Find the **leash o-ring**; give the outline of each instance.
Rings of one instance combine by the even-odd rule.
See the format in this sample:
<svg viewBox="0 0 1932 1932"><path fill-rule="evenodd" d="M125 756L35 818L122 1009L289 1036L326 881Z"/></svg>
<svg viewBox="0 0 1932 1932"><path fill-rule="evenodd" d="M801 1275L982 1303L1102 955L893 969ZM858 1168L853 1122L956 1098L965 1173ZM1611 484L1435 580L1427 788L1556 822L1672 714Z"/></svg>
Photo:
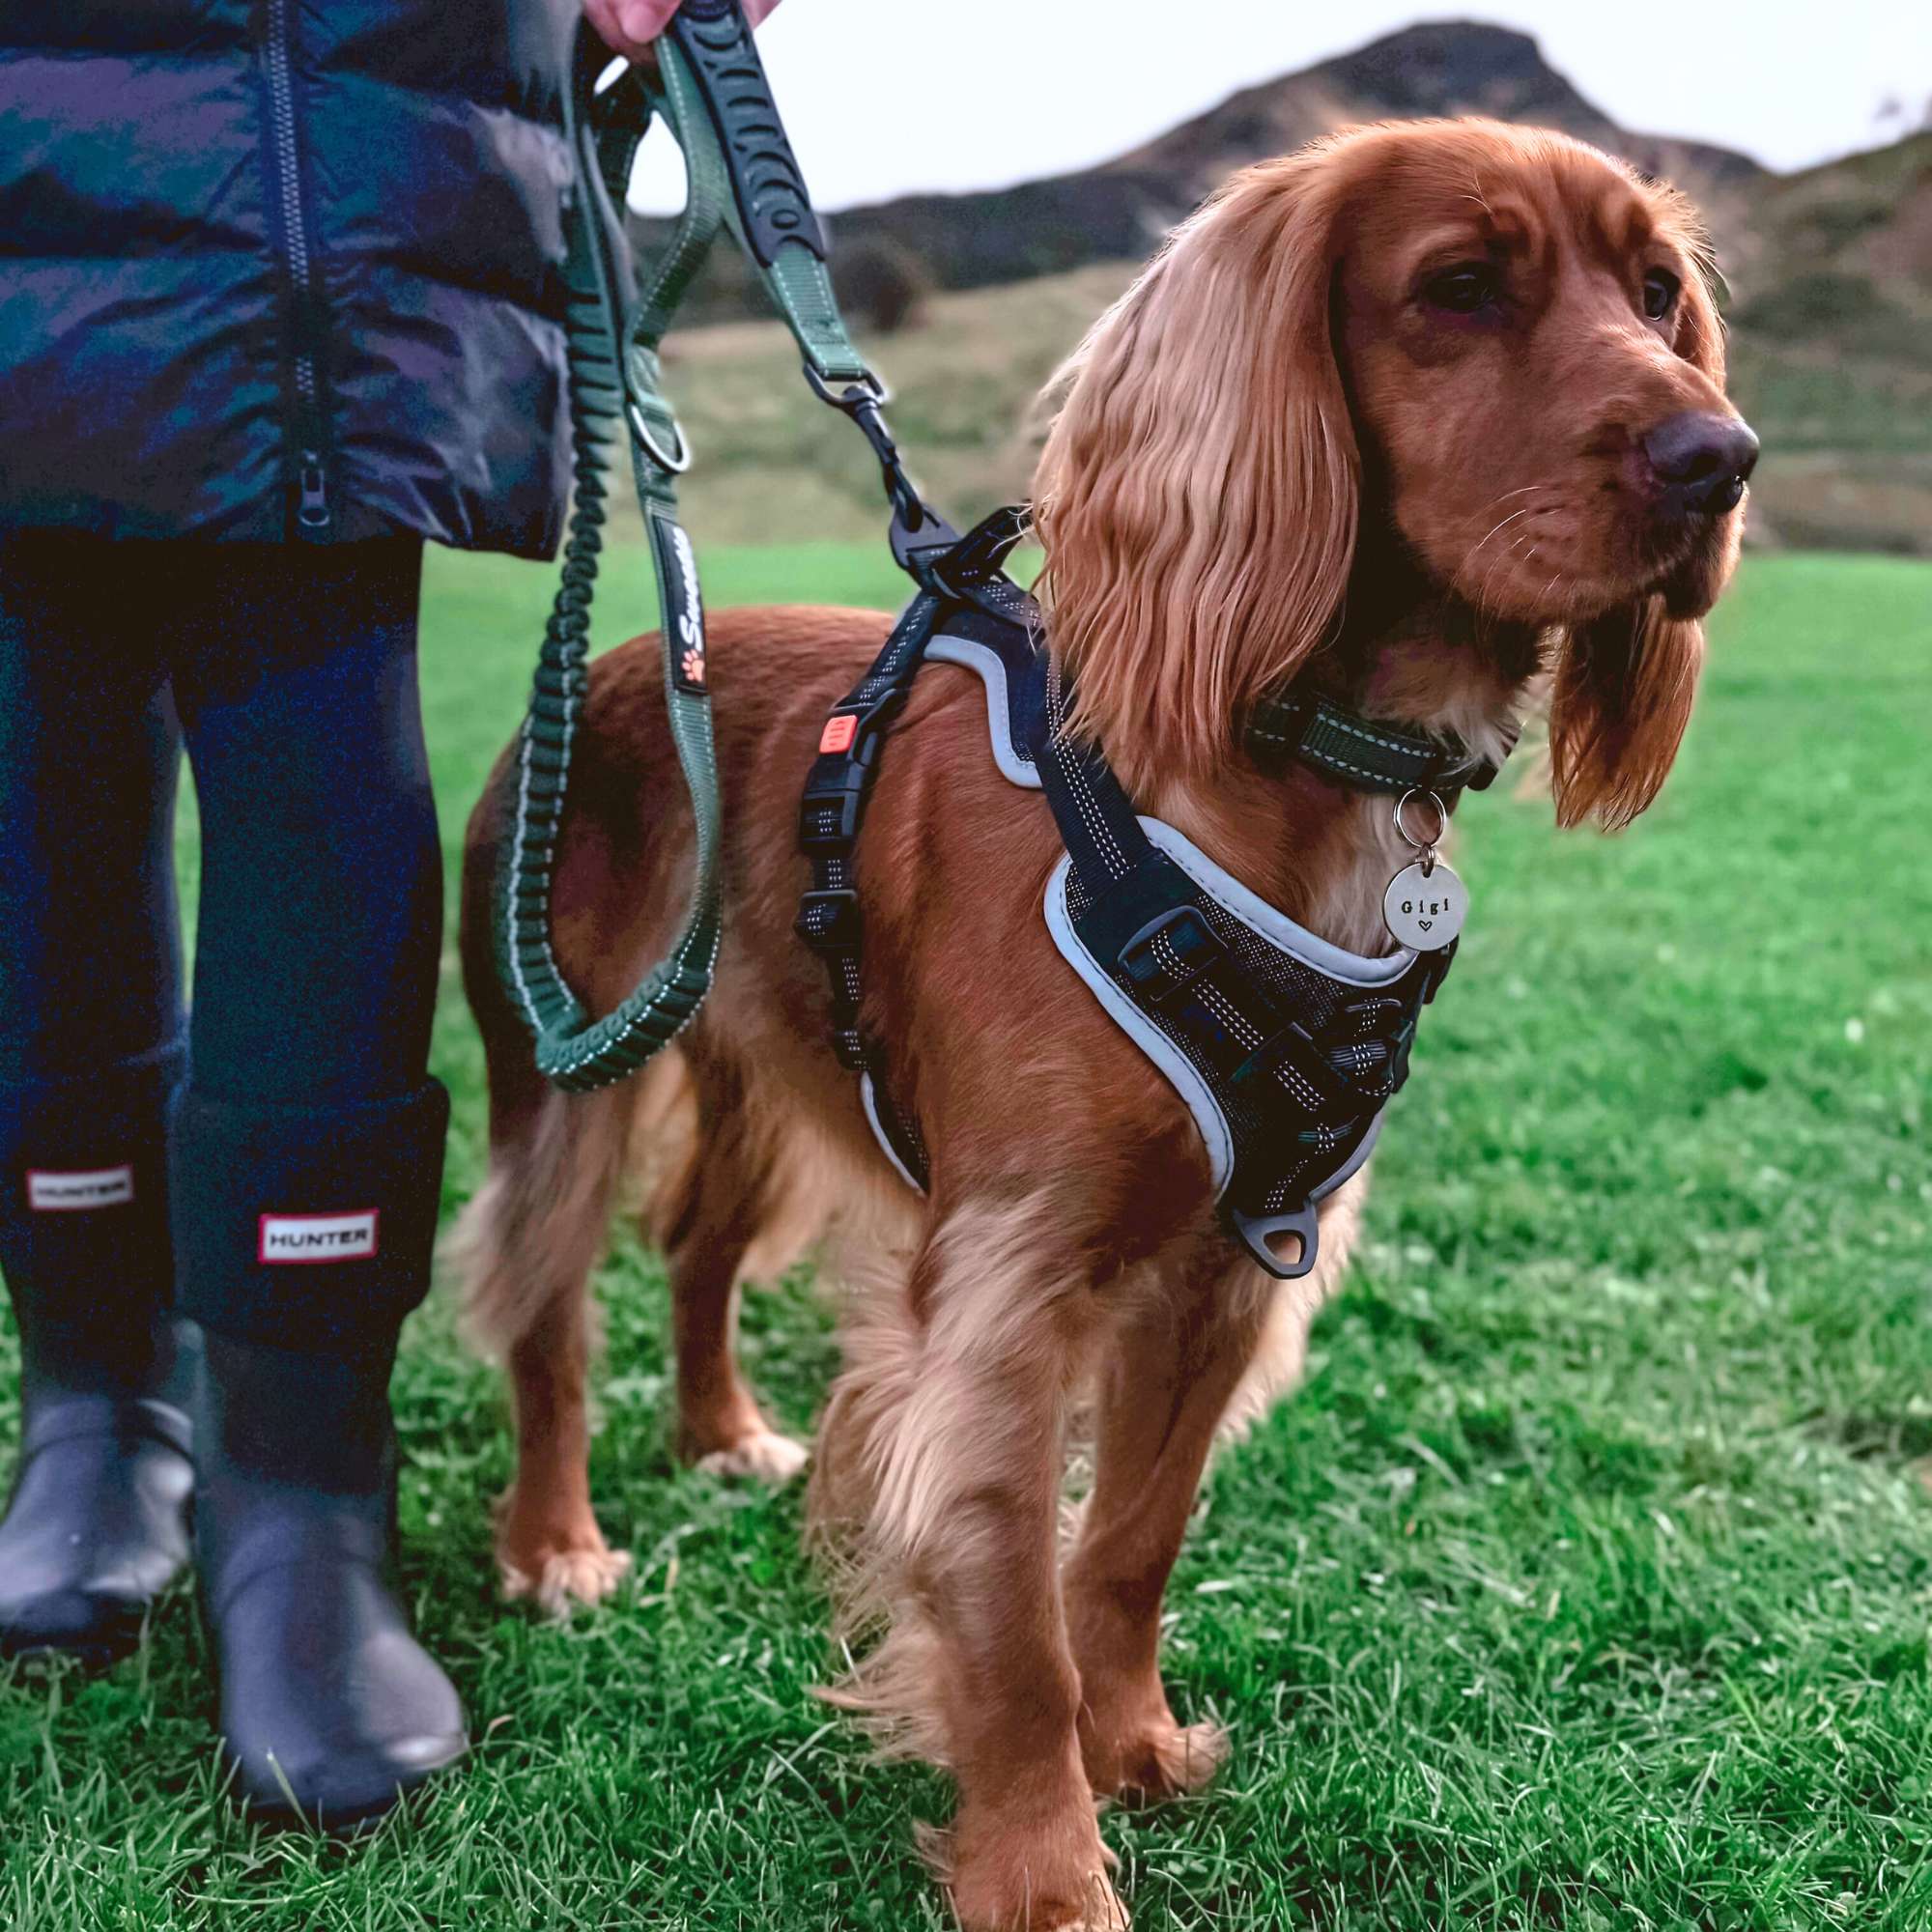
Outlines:
<svg viewBox="0 0 1932 1932"><path fill-rule="evenodd" d="M689 444L681 424L672 423L677 444L675 452L668 452L659 441L648 419L637 402L632 400L627 406L635 436L649 458L666 475L679 475L690 469L691 458Z"/></svg>

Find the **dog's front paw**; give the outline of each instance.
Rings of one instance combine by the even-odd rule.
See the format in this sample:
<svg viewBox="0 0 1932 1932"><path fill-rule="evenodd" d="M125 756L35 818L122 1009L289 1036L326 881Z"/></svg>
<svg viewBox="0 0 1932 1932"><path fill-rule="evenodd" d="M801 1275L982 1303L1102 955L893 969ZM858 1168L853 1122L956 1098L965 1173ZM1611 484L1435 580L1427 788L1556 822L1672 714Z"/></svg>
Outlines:
<svg viewBox="0 0 1932 1932"><path fill-rule="evenodd" d="M1116 1860L1100 1839L1091 1802L1068 1805L1057 1821L1032 1813L963 1816L950 1832L922 1832L922 1851L948 1891L962 1932L1129 1932L1129 1917L1110 1879Z"/></svg>
<svg viewBox="0 0 1932 1932"><path fill-rule="evenodd" d="M496 1554L501 1594L507 1602L530 1601L549 1617L566 1617L576 1605L596 1605L612 1595L633 1567L631 1552L610 1548L593 1518L561 1530L554 1525L536 1528L520 1524L513 1497L499 1504Z"/></svg>
<svg viewBox="0 0 1932 1932"><path fill-rule="evenodd" d="M753 1477L778 1487L795 1477L807 1464L810 1453L806 1445L769 1429L748 1434L735 1442L697 1456L694 1466L706 1473L733 1477Z"/></svg>
<svg viewBox="0 0 1932 1932"><path fill-rule="evenodd" d="M542 1558L533 1574L499 1558L498 1570L502 1595L508 1601L532 1601L545 1615L566 1619L576 1606L600 1605L613 1593L634 1565L630 1551L606 1548L560 1550Z"/></svg>
<svg viewBox="0 0 1932 1932"><path fill-rule="evenodd" d="M1097 1862L1081 1871L1054 1871L1032 1866L1016 1856L1007 1856L956 1872L948 1889L962 1932L1129 1932L1130 1918L1105 1869Z"/></svg>

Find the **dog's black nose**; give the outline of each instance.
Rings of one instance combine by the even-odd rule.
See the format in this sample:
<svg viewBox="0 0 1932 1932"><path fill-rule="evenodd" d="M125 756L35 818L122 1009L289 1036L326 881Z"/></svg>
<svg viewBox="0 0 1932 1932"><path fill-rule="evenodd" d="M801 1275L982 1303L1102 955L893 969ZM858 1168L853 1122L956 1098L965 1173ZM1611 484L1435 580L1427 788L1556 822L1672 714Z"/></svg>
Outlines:
<svg viewBox="0 0 1932 1932"><path fill-rule="evenodd" d="M1686 412L1665 419L1642 438L1642 448L1654 473L1686 511L1723 514L1737 505L1759 454L1759 439L1741 417L1710 412Z"/></svg>

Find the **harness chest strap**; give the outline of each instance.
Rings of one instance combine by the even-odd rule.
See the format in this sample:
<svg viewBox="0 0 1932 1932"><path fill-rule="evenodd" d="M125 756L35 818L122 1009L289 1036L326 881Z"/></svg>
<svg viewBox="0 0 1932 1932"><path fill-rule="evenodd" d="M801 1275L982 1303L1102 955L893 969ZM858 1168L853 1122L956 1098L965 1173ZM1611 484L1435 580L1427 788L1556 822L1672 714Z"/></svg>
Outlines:
<svg viewBox="0 0 1932 1932"><path fill-rule="evenodd" d="M909 603L867 674L830 713L801 797L798 844L811 866L811 884L803 896L794 930L826 966L832 1008L832 1045L841 1065L861 1075L863 1101L877 1139L903 1179L923 1190L928 1179L926 1151L915 1119L895 1106L885 1075L883 1047L861 1029L863 926L853 855L889 727L923 663L942 616L958 625L1011 622L1031 602L1000 570L1027 526L1022 509L1003 509L947 548L938 576Z"/></svg>
<svg viewBox="0 0 1932 1932"><path fill-rule="evenodd" d="M1448 971L1455 948L1423 956L1404 950L1376 959L1350 954L1298 926L1250 893L1170 826L1140 817L1096 749L1077 744L1065 729L1069 699L1057 663L1046 661L1039 674L1046 689L1032 752L1068 854L1049 887L1046 923L1064 956L1179 1091L1202 1129L1219 1200L1235 1235L1269 1273L1292 1278L1310 1272L1319 1253L1318 1204L1360 1169L1373 1148L1384 1104L1406 1081L1416 1024ZM1284 1256L1275 1243L1293 1236L1295 1251Z"/></svg>

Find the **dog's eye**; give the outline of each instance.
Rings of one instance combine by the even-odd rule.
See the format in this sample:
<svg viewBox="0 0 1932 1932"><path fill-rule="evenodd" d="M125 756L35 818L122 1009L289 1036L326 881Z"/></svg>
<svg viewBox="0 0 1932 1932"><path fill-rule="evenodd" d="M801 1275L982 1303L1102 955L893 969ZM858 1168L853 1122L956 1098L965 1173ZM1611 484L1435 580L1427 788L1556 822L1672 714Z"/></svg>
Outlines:
<svg viewBox="0 0 1932 1932"><path fill-rule="evenodd" d="M1652 320L1661 320L1669 313L1675 301L1681 286L1678 278L1666 270L1652 270L1645 279L1643 289L1643 306L1645 315Z"/></svg>
<svg viewBox="0 0 1932 1932"><path fill-rule="evenodd" d="M1495 302L1502 293L1500 272L1491 264L1471 261L1459 264L1430 277L1423 285L1422 294L1425 300L1436 307L1460 314L1473 314Z"/></svg>

